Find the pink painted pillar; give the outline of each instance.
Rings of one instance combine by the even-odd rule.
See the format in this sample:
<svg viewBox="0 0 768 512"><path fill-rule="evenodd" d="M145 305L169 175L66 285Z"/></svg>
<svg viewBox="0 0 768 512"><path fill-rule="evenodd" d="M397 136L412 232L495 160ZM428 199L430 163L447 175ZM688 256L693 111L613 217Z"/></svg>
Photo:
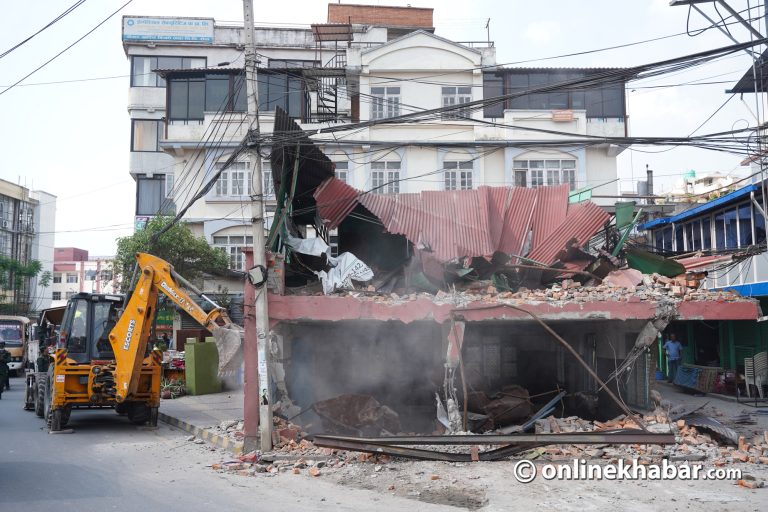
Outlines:
<svg viewBox="0 0 768 512"><path fill-rule="evenodd" d="M246 451L256 450L259 445L259 407L260 403L258 365L258 347L256 334L255 301L255 288L246 280L244 287L244 340L243 345L244 367L244 443ZM254 265L253 248L242 248L245 256L245 268L249 269Z"/></svg>

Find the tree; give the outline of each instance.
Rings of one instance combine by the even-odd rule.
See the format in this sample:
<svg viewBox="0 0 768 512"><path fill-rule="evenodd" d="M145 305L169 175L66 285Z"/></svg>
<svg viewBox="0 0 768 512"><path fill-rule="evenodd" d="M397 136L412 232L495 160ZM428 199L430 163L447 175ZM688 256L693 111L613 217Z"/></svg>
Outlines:
<svg viewBox="0 0 768 512"><path fill-rule="evenodd" d="M203 273L214 274L224 273L228 269L229 258L224 251L210 246L203 237L196 237L185 223L177 223L153 241L154 235L169 224L172 219L168 217L155 217L147 223L144 229L135 233L131 236L118 238L116 258L113 263L113 271L120 284L120 288L123 293L127 291L136 264L135 256L137 252L149 253L165 260L170 263L178 274L191 281L199 281Z"/></svg>
<svg viewBox="0 0 768 512"><path fill-rule="evenodd" d="M23 301L26 299L24 291L29 289L31 279L38 275L42 271L42 266L40 262L36 260L31 260L25 264L15 259L0 255L0 312L14 314L28 314L31 304Z"/></svg>

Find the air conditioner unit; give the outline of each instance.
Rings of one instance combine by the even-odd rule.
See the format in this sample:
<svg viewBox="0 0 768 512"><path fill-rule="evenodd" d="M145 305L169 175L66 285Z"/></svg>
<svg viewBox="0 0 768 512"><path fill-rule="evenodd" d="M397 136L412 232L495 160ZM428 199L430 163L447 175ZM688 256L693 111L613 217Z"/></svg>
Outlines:
<svg viewBox="0 0 768 512"><path fill-rule="evenodd" d="M2 220L2 228L9 229L10 227L10 222L7 220Z"/></svg>

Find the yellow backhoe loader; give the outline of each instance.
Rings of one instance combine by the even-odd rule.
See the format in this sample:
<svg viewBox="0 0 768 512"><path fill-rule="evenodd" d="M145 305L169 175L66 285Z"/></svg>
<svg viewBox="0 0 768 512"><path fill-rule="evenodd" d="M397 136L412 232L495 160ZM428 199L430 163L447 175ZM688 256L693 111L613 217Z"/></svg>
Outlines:
<svg viewBox="0 0 768 512"><path fill-rule="evenodd" d="M158 295L162 293L205 328L215 334L220 329L240 330L231 321L226 312L174 271L171 265L160 258L144 253L136 253L137 277L128 296L105 294L77 293L69 299L61 324L55 350L49 349L52 359L47 372L27 378L28 398L36 403L25 404L25 408L32 409L45 418L51 431L61 430L68 422L72 410L78 408L113 407L135 424L157 425L160 391L162 353L158 350L151 350L149 346L150 331L156 312ZM191 298L187 289L208 301L215 307L208 314Z"/></svg>

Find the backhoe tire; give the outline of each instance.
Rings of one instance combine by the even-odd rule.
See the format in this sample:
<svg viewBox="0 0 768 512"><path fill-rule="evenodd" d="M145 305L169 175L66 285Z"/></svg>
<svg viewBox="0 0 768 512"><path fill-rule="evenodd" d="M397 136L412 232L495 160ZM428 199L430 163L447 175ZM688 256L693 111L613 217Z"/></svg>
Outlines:
<svg viewBox="0 0 768 512"><path fill-rule="evenodd" d="M115 411L117 414L122 416L127 414L128 410L128 403L124 402L123 403L119 403L115 405Z"/></svg>
<svg viewBox="0 0 768 512"><path fill-rule="evenodd" d="M128 418L133 424L138 425L142 425L146 423L150 418L150 409L145 403L141 402L131 402L128 408L127 413Z"/></svg>
<svg viewBox="0 0 768 512"><path fill-rule="evenodd" d="M37 383L37 394L34 406L35 414L42 419L45 415L45 399L46 387L43 378L43 380Z"/></svg>
<svg viewBox="0 0 768 512"><path fill-rule="evenodd" d="M24 404L23 408L25 411L34 410L34 404L37 394L37 390L36 386L31 388L29 382L25 382L25 391Z"/></svg>
<svg viewBox="0 0 768 512"><path fill-rule="evenodd" d="M39 419L46 415L45 414L45 385L41 382L37 382L37 396L35 399L35 413Z"/></svg>
<svg viewBox="0 0 768 512"><path fill-rule="evenodd" d="M153 427L157 427L158 422L159 408L160 407L151 407L150 409L150 413L148 423L149 426Z"/></svg>
<svg viewBox="0 0 768 512"><path fill-rule="evenodd" d="M57 409L51 412L50 429L51 432L56 432L62 429L63 409Z"/></svg>
<svg viewBox="0 0 768 512"><path fill-rule="evenodd" d="M61 427L65 427L68 423L69 422L72 410L71 407L66 407L62 410L61 419Z"/></svg>
<svg viewBox="0 0 768 512"><path fill-rule="evenodd" d="M52 383L51 385L52 375L50 371L49 372L43 383L43 407L44 417L49 427L51 423L52 391Z"/></svg>

